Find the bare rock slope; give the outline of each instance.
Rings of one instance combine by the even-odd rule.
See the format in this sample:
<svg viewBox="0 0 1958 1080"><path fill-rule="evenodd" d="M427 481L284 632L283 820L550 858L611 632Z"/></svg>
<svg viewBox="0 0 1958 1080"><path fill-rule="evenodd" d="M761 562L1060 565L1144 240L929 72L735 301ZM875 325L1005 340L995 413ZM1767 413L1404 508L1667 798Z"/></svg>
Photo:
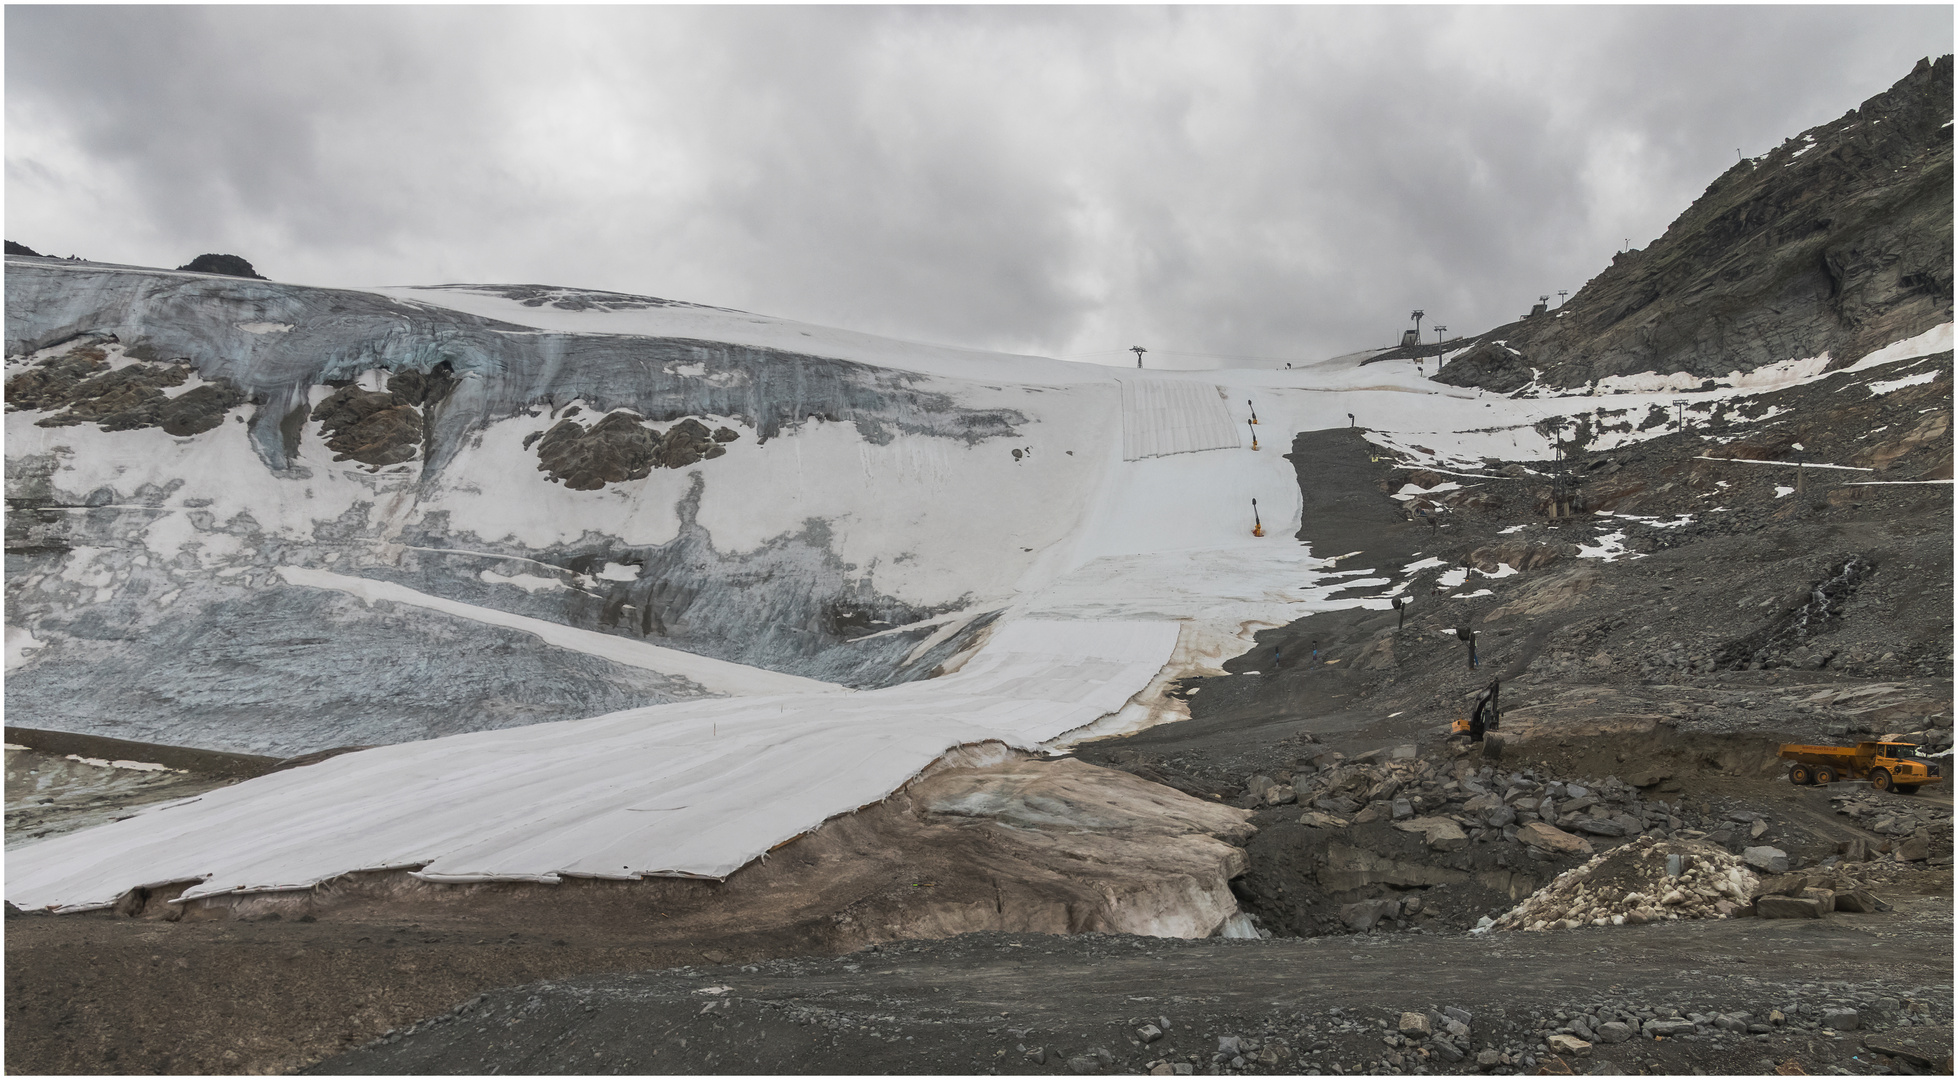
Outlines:
<svg viewBox="0 0 1958 1080"><path fill-rule="evenodd" d="M1534 368L1545 385L1573 388L1610 375L1683 372L1713 379L1783 360L1828 354L1836 366L1952 319L1952 56L1925 61L1890 89L1836 120L1791 138L1763 156L1739 162L1720 177L1649 248L1624 252L1558 310L1485 332L1436 374L1440 382L1509 392L1528 385ZM1381 354L1384 360L1418 351Z"/></svg>

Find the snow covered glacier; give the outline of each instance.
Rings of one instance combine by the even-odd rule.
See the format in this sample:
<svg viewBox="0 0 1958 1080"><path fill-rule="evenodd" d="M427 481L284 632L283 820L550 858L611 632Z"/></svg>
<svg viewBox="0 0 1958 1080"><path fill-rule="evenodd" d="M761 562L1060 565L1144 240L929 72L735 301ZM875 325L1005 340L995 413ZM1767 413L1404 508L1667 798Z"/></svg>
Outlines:
<svg viewBox="0 0 1958 1080"><path fill-rule="evenodd" d="M378 747L9 852L9 900L33 906L92 907L135 885L197 880L196 894L298 888L350 870L412 867L435 881L727 873L776 844L890 792L950 748L989 741L1027 749L1176 717L1166 685L1248 648L1251 632L1334 606L1386 606L1394 576L1299 543L1300 479L1283 456L1292 432L1360 423L1401 458L1448 470L1548 453L1530 425L1566 404L1495 399L1348 359L1277 370L1142 372L921 345L651 298L528 285L329 290L176 272L10 257L7 262L7 700L11 724L284 756L358 743ZM793 812L746 813L751 784L795 794Z"/></svg>
<svg viewBox="0 0 1958 1080"><path fill-rule="evenodd" d="M1206 379L924 346L651 298L526 286L326 290L215 276L15 257L8 264L9 705L16 724L278 755L511 726L720 694L782 691L820 682L868 689L922 678L968 650L1003 612L1105 556L1091 574L1152 578L1137 556L1248 546L1254 497L1272 538L1254 553L1267 564L1232 587L1268 623L1295 617L1313 560L1295 542L1297 492L1276 444L1249 455L1251 398ZM1137 605L1133 579L1104 613L1185 618L1188 600Z"/></svg>

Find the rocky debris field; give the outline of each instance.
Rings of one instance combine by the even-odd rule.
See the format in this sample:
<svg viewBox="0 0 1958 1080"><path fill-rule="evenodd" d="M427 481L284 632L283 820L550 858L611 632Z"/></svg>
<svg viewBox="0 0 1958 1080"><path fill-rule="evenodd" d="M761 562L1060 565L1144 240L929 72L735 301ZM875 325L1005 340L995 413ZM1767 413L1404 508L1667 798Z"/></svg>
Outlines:
<svg viewBox="0 0 1958 1080"><path fill-rule="evenodd" d="M1647 921L1753 915L1763 878L1779 883L1796 868L1817 872L1814 888L1866 897L1863 878L1935 870L1952 865L1950 805L1932 797L1874 793L1863 783L1808 790L1765 779L1743 784L1695 783L1730 790L1718 800L1687 795L1667 767L1639 766L1643 789L1615 776L1579 780L1542 765L1490 763L1484 750L1445 742L1425 758L1414 744L1382 747L1352 756L1306 741L1285 762L1244 778L1185 772L1192 759L1118 756L1109 763L1147 778L1254 810L1249 871L1232 885L1261 936L1460 932L1501 917L1511 925ZM1541 913L1519 921L1511 906L1526 899ZM1815 805L1824 799L1863 815L1829 814ZM1804 913L1770 902L1770 918ZM1864 819L1885 825L1885 833L1845 824ZM1569 892L1594 877L1582 904ZM1534 743L1517 737L1515 757ZM1599 896L1594 886L1609 881L1609 896Z"/></svg>
<svg viewBox="0 0 1958 1080"><path fill-rule="evenodd" d="M886 944L834 959L783 960L546 982L487 994L310 1069L317 1073L942 1073L1222 1075L1291 1074L1765 1073L1795 1061L1802 1071L1862 1075L1929 1070L1951 1053L1950 919L1934 911L1895 938L1875 937L1879 916L1858 923L1731 920L1537 934L1462 936L1424 942L1387 938L1192 942L1105 935L1044 936L977 934L944 940Z"/></svg>

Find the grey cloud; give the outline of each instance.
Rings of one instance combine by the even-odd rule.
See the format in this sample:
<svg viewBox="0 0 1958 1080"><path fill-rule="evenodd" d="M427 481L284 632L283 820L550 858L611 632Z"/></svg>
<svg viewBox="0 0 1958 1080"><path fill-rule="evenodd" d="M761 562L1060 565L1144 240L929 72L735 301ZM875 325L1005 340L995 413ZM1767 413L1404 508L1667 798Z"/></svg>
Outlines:
<svg viewBox="0 0 1958 1080"><path fill-rule="evenodd" d="M1202 354L1316 357L1391 341L1412 306L1461 331L1518 316L1541 292L1577 288L1627 237L1644 244L1733 160L1841 113L1900 78L1918 56L1950 50L1948 7L1216 8L105 8L7 8L7 235L39 249L172 266L204 250L236 250L276 277L325 284L537 280L673 296L928 341L1121 360L1129 343L1196 367Z"/></svg>

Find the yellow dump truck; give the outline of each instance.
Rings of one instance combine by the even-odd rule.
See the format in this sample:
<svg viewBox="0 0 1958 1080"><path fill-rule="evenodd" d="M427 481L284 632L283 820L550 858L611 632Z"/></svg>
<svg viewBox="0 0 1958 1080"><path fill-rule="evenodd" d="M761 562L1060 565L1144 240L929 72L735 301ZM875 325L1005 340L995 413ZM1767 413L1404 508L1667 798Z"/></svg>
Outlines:
<svg viewBox="0 0 1958 1080"><path fill-rule="evenodd" d="M1788 777L1796 785L1828 784L1845 779L1867 779L1875 790L1912 794L1923 784L1943 782L1939 766L1919 755L1917 746L1911 743L1870 741L1851 747L1787 744L1780 747L1779 758L1792 762Z"/></svg>

